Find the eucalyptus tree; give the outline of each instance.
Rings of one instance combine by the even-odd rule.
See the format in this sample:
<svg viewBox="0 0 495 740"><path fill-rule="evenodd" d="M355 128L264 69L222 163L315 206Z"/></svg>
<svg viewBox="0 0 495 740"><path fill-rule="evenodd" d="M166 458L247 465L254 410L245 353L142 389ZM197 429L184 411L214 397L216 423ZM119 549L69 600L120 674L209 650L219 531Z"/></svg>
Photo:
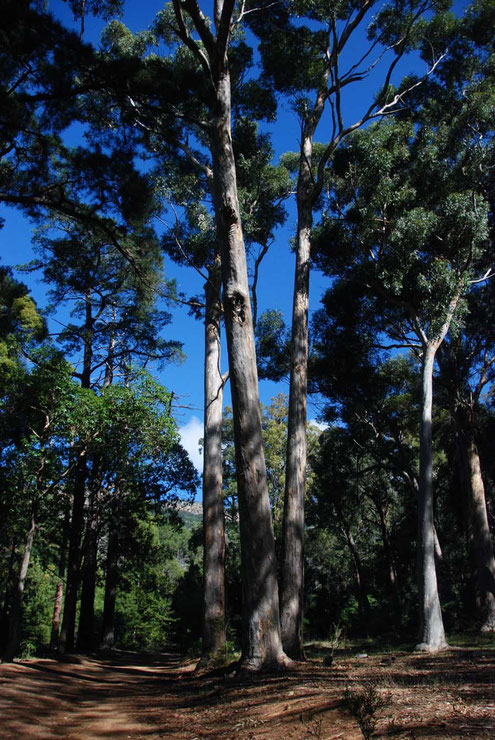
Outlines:
<svg viewBox="0 0 495 740"><path fill-rule="evenodd" d="M470 281L483 264L483 250L487 236L487 207L479 177L463 165L472 142L468 128L464 138L455 139L455 149L442 124L431 123L416 130L407 122L373 126L356 136L335 163L336 172L342 167L336 180L332 212L322 222L320 237L325 245L326 268L352 285L358 284L365 300L380 319L379 329L388 337L383 346L387 349L408 348L416 352L421 364L420 472L419 477L418 582L420 598L420 649L435 650L446 645L438 595L434 555L432 425L433 370L436 354L450 329L456 331L461 320Z"/></svg>
<svg viewBox="0 0 495 740"><path fill-rule="evenodd" d="M199 167L201 153L192 151L189 145L186 154L187 165L203 180L204 193L189 187L186 194L180 179L174 189L175 201L185 208L184 218L169 229L162 242L166 250L179 263L195 267L205 279L205 299L197 299L198 306L204 303L205 339L205 409L203 457L204 609L203 662L224 654L225 642L225 586L224 563L225 543L222 480L222 449L221 436L222 414L222 390L229 373L222 374L220 360L220 333L222 316L220 254L213 218L208 209L208 196L212 196L212 170L206 165ZM250 285L254 323L257 311L257 285L261 264L273 238L273 230L286 218L282 203L290 185L287 169L271 165L273 153L268 136L260 134L256 122L248 119L237 110L242 104L234 99L237 114L233 130L233 142L240 199L240 207L248 253L248 263L251 268ZM244 100L241 108L248 108L248 103ZM203 204L197 203L202 195Z"/></svg>
<svg viewBox="0 0 495 740"><path fill-rule="evenodd" d="M244 631L242 665L248 669L258 669L264 664L286 662L281 642L274 542L266 479L266 472L262 443L258 385L253 328L242 226L239 204L231 129L231 77L229 59L229 48L232 34L238 21L234 14L234 1L215 2L212 27L195 1L182 3L177 0L173 4L178 38L192 53L204 77L209 118L206 129L213 167L214 207L221 252L224 309L233 404L240 513L244 608ZM246 11L241 7L241 16Z"/></svg>
<svg viewBox="0 0 495 740"><path fill-rule="evenodd" d="M288 446L284 522L284 544L281 577L281 616L284 647L292 657L303 658L302 628L303 624L303 546L306 455L306 422L309 280L313 214L325 186L326 164L349 134L373 119L398 112L403 108L408 94L420 84L419 80L407 80L397 91L391 83L399 62L417 43L419 33L428 36L424 20L427 14L443 8L445 3L425 1L383 3L370 0L358 5L352 2L319 3L310 1L293 6L270 4L265 14L253 13L250 24L261 40L260 47L266 77L280 92L289 97L300 124L300 151L290 158L297 173L296 198L298 216L295 243L296 258L292 323ZM364 95L361 109L350 117L346 112L349 96L360 90L359 83L367 79L375 68L381 71L375 95L369 99ZM324 135L324 144L315 144L315 137L327 109L330 117L330 133ZM432 43L431 67L436 65L438 52Z"/></svg>
<svg viewBox="0 0 495 740"><path fill-rule="evenodd" d="M461 333L444 343L439 356L440 382L445 388L450 400L450 410L455 431L456 457L461 485L465 495L464 511L467 515L469 538L473 564L473 578L478 616L478 625L481 631L493 631L495 627L495 595L494 591L495 565L493 546L488 518L486 490L483 472L484 465L479 453L479 418L482 413L486 391L493 382L495 359L492 313L486 308L493 304L493 281L489 281L474 290L468 297L468 311Z"/></svg>
<svg viewBox="0 0 495 740"><path fill-rule="evenodd" d="M173 149L180 151L202 169L212 196L216 236L220 259L223 288L223 307L227 330L229 369L235 407L237 460L240 488L245 600L245 649L243 660L244 666L255 669L264 664L284 659L280 645L278 607L272 530L261 439L261 430L252 320L244 242L231 129L232 102L231 81L243 69L249 49L242 41L231 44L232 32L245 13L245 8L234 18L234 2L216 3L211 24L195 2L175 2L161 13L153 30L154 34L174 50L173 60L151 55L146 64L155 81L160 70L160 86L131 86L125 100L130 117L143 132L150 131ZM163 85L164 80L176 80L176 87L182 88L182 99L164 108L168 94ZM130 49L139 39L114 25L112 29ZM158 124L155 115L157 102L160 110ZM191 89L192 95L183 94Z"/></svg>
<svg viewBox="0 0 495 740"><path fill-rule="evenodd" d="M487 515L487 503L478 446L477 419L483 407L483 396L493 377L493 322L487 306L491 306L493 297L493 228L494 196L492 171L494 158L493 135L493 116L495 109L493 70L493 38L489 31L492 10L488 4L474 2L467 10L460 29L451 28L451 55L438 69L438 78L429 82L431 102L419 111L419 120L428 123L439 119L442 110L449 112L448 122L441 130L445 157L455 158L459 140L464 153L463 174L474 181L488 203L489 234L484 249L484 259L475 275L467 299L466 314L461 331L452 336L443 346L439 356L441 377L447 388L456 435L457 462L466 500L473 560L473 574L478 610L478 624L482 630L493 630L495 622L494 562L493 549Z"/></svg>

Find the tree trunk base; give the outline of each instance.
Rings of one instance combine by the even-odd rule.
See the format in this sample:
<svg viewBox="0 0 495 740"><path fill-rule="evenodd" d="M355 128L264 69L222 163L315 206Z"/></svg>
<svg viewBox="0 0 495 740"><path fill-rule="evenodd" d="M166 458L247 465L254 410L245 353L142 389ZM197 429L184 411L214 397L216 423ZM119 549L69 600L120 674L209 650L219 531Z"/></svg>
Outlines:
<svg viewBox="0 0 495 740"><path fill-rule="evenodd" d="M227 665L227 656L224 650L221 652L202 656L196 666L194 670L195 673L205 670L215 669Z"/></svg>
<svg viewBox="0 0 495 740"><path fill-rule="evenodd" d="M285 653L288 658L293 661L300 662L306 662L306 656L304 652L304 647L299 644L296 645L290 645L284 646Z"/></svg>
<svg viewBox="0 0 495 740"><path fill-rule="evenodd" d="M281 653L277 658L264 661L260 659L252 658L241 659L236 670L236 675L259 673L274 673L286 671L294 669L297 662L288 657L285 653Z"/></svg>
<svg viewBox="0 0 495 740"><path fill-rule="evenodd" d="M433 643L428 643L424 642L419 644L414 647L415 652L434 653L449 649L449 646L447 642L437 643L439 644Z"/></svg>

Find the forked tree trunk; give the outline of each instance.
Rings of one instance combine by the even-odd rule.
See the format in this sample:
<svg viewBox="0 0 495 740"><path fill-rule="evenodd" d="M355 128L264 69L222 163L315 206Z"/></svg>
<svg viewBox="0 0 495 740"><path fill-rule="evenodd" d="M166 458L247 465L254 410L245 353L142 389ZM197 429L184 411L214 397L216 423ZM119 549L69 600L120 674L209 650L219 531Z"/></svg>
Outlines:
<svg viewBox="0 0 495 740"><path fill-rule="evenodd" d="M420 642L417 646L417 650L434 651L447 647L444 630L438 590L435 560L435 545L433 515L433 454L432 431L433 387L433 370L437 345L428 343L424 347L421 378L422 384L422 397L420 431L420 476L418 498L418 582L420 617Z"/></svg>
<svg viewBox="0 0 495 740"><path fill-rule="evenodd" d="M224 307L233 408L237 478L240 514L241 560L243 579L243 643L242 666L248 670L256 670L268 664L288 662L281 644L277 575L274 540L261 431L261 418L254 338L248 283L245 251L239 209L234 158L231 136L230 78L227 66L224 62L215 84L215 98L210 133L214 178L215 207L221 250Z"/></svg>
<svg viewBox="0 0 495 740"><path fill-rule="evenodd" d="M173 0L178 35L195 56L210 87L209 110L209 139L213 169L213 191L218 243L221 250L223 297L232 395L241 538L241 564L243 580L243 650L241 666L248 670L257 670L267 665L288 663L288 658L282 650L274 541L261 432L261 418L252 316L249 294L245 249L240 217L231 130L231 90L228 57L229 42L233 26L234 0L216 0L214 7L214 31L195 0L183 4L178 0ZM201 40L201 45L191 36L183 12L188 14Z"/></svg>
<svg viewBox="0 0 495 740"><path fill-rule="evenodd" d="M482 478L480 461L474 433L473 409L462 405L456 411L457 445L461 464L463 468L462 479L467 488L471 535L471 544L474 556L474 583L476 591L476 599L479 618L480 630L488 632L495 631L495 561L487 513L484 483Z"/></svg>
<svg viewBox="0 0 495 740"><path fill-rule="evenodd" d="M312 137L304 139L299 176L297 198L298 214L295 277L292 320L290 384L288 415L288 427L284 505L281 581L281 627L284 650L292 659L304 660L303 635L304 567L304 509L306 478L307 446L306 422L309 290L310 256L310 242L312 223Z"/></svg>
<svg viewBox="0 0 495 740"><path fill-rule="evenodd" d="M220 301L221 281L219 257L214 266L209 271L209 280L205 286L206 307L205 312L205 394L203 466L203 516L204 550L203 571L204 593L202 663L212 661L223 656L225 652L226 637L225 624L225 527L222 482L222 455L221 438L223 391L224 380L220 368L220 335L221 305Z"/></svg>
<svg viewBox="0 0 495 740"><path fill-rule="evenodd" d="M9 620L9 628L6 648L3 658L3 662L11 662L17 653L19 640L21 608L26 578L30 560L36 527L36 515L34 509L31 515L30 526L28 532L20 570L15 592Z"/></svg>

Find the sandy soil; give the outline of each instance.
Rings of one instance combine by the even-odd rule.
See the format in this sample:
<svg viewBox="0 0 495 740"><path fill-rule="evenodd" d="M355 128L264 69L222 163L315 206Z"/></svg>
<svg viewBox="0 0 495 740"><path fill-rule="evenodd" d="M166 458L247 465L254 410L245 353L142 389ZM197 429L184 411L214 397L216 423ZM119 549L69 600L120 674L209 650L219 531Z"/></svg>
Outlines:
<svg viewBox="0 0 495 740"><path fill-rule="evenodd" d="M213 738L244 740L362 740L363 736L357 720L346 707L344 695L347 688L352 696L370 683L387 705L376 712L375 738L495 738L495 647L488 645L481 648L452 649L434 656L402 652L366 656L338 650L331 666L324 666L325 649L310 649L310 659L290 673L236 677L223 671L194 673L195 663L187 663L174 653L151 656L116 653L109 657L72 657L63 662L45 659L28 660L0 667L0 739L63 738L70 740L116 738L190 740Z"/></svg>

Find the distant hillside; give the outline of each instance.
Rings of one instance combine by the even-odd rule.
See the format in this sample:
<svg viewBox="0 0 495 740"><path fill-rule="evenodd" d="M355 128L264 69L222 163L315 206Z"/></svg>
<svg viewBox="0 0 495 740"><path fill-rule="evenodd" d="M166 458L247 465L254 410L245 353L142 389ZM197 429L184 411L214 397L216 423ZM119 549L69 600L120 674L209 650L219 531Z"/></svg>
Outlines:
<svg viewBox="0 0 495 740"><path fill-rule="evenodd" d="M198 502L192 503L181 503L178 508L180 516L183 521L185 526L190 529L202 523L202 504Z"/></svg>

